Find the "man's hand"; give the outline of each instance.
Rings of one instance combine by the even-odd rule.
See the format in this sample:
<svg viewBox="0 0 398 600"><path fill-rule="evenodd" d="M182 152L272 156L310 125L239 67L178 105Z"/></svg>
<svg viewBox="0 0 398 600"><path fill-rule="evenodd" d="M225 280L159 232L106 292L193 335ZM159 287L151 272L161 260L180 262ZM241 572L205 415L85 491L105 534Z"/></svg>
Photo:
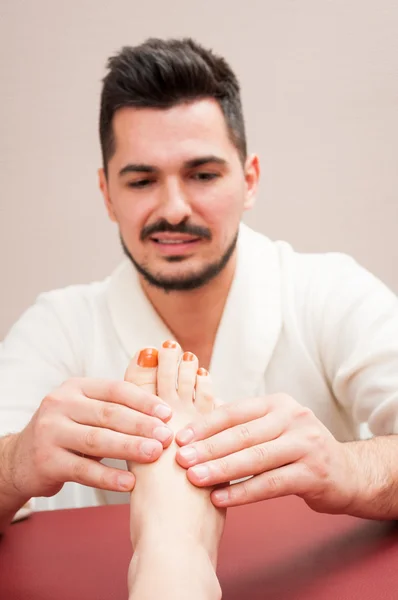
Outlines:
<svg viewBox="0 0 398 600"><path fill-rule="evenodd" d="M164 424L171 416L171 408L159 398L131 383L96 379L71 379L44 398L39 408L23 431L4 439L5 455L0 457L0 471L3 493L28 498L38 496L51 496L58 492L67 480L102 489L120 491L130 491L136 482L132 473L106 466L98 462L104 457L145 463L154 462L171 442L174 433Z"/></svg>
<svg viewBox="0 0 398 600"><path fill-rule="evenodd" d="M250 476L254 477L243 482L239 482L213 491L212 500L216 506L234 506L291 494L299 495L315 510L323 512L347 512L356 492L356 474L349 445L338 442L312 412L287 395L278 394L223 405L196 422L190 424L176 435L176 441L181 447L177 453L177 462L186 469L189 480L196 486L213 486Z"/></svg>

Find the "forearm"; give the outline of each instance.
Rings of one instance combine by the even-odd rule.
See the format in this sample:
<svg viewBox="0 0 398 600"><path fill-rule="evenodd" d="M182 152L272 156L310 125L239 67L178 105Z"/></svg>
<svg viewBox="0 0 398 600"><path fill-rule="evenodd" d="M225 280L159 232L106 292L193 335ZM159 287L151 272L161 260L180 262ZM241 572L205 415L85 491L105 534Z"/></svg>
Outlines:
<svg viewBox="0 0 398 600"><path fill-rule="evenodd" d="M29 498L22 497L14 487L12 481L12 473L10 463L12 449L13 435L0 438L0 536L11 521L17 511L26 503Z"/></svg>
<svg viewBox="0 0 398 600"><path fill-rule="evenodd" d="M356 493L346 512L354 516L372 519L389 519L393 520L398 519L398 435L376 437L366 441L350 442L345 444L351 464L351 470L356 482Z"/></svg>
<svg viewBox="0 0 398 600"><path fill-rule="evenodd" d="M205 550L187 540L185 544L172 538L164 539L159 535L156 539L142 543L137 547L130 565L128 578L129 590L129 600L156 600L161 597L166 600L219 600L221 596L221 591L215 571L210 559Z"/></svg>

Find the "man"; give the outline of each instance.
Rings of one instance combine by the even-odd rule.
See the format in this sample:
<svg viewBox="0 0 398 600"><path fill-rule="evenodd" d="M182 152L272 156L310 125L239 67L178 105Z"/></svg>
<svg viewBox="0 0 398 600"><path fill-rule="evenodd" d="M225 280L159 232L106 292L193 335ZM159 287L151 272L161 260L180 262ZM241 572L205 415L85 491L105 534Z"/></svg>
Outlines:
<svg viewBox="0 0 398 600"><path fill-rule="evenodd" d="M225 507L287 494L298 494L317 511L349 513L371 518L396 518L398 514L397 420L398 410L398 306L396 297L379 281L345 255L299 255L284 243L274 243L240 224L242 213L254 204L259 173L259 159L247 152L238 81L225 61L190 40L150 40L141 46L124 49L109 61L101 98L100 131L103 165L98 175L108 214L118 227L127 259L106 281L84 286L76 286L42 295L14 326L2 346L0 361L0 420L3 437L0 441L0 519L2 529L30 497L55 495L68 480L96 489L96 502L114 502L134 487L134 476L124 470L124 461L155 462L174 437L180 446L176 457L194 486L211 486L249 478L212 491L213 504ZM140 346L161 346L163 340L173 338L197 356L202 367L211 369L217 395L225 404L176 433L166 425L172 411L164 400L122 379L128 360ZM363 421L377 437L366 441L355 441Z"/></svg>

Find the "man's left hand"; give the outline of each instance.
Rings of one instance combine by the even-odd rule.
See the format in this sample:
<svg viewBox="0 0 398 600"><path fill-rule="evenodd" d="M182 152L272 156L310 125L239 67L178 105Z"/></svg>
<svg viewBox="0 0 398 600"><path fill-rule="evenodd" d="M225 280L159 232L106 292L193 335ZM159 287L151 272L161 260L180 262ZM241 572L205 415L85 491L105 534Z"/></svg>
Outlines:
<svg viewBox="0 0 398 600"><path fill-rule="evenodd" d="M175 458L181 466L187 469L187 475L192 484L200 487L219 486L212 493L212 500L215 505L225 507L246 504L266 499L293 494L300 496L314 509L320 512L341 513L348 512L357 492L357 469L349 444L338 442L329 431L316 417L311 410L301 405L292 398L282 393L223 405L189 425L176 434L176 440L180 447ZM249 476L253 477L242 482L228 483ZM220 484L228 484L219 488Z"/></svg>

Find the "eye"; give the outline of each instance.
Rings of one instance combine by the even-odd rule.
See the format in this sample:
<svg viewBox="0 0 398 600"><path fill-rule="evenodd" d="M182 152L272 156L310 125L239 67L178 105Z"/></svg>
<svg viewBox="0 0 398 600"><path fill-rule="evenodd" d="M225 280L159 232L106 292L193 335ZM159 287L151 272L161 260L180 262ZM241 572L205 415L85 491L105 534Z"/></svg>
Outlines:
<svg viewBox="0 0 398 600"><path fill-rule="evenodd" d="M199 181L210 181L220 177L220 175L216 173L204 172L199 172L193 175L193 179L195 179Z"/></svg>
<svg viewBox="0 0 398 600"><path fill-rule="evenodd" d="M136 189L147 187L154 182L150 179L140 179L142 180L138 180L131 182L127 183L128 187Z"/></svg>

